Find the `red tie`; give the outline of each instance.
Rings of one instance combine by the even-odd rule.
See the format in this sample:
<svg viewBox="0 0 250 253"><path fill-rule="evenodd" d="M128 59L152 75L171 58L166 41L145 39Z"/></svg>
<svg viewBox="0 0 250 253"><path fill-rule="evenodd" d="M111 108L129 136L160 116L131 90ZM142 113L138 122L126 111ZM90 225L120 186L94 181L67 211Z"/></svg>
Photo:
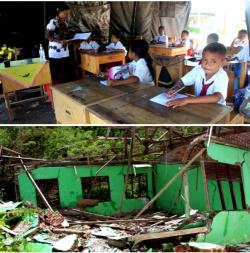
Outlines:
<svg viewBox="0 0 250 253"><path fill-rule="evenodd" d="M199 96L205 96L209 87L215 82L213 80L211 83L207 84L205 84L205 81L203 77L202 84L202 89Z"/></svg>

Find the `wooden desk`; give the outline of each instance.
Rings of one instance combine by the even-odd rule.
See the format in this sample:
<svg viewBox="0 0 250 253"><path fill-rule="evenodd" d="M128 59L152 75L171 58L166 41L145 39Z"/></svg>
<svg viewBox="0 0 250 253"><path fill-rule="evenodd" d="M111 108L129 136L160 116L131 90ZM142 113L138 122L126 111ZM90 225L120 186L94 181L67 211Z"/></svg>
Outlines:
<svg viewBox="0 0 250 253"><path fill-rule="evenodd" d="M100 72L100 65L104 64L113 63L118 63L118 65L126 64L125 63L125 52L123 51L117 51L107 52L97 53L93 51L86 51L80 53L81 57L81 66L83 70L91 73L96 74Z"/></svg>
<svg viewBox="0 0 250 253"><path fill-rule="evenodd" d="M174 109L172 108L168 108L159 104L149 101L149 99L164 91L164 89L157 87L150 87L152 88L138 91L133 94L122 96L86 107L89 114L90 124L111 124L109 123L117 124L212 124L225 123L229 122L230 112L233 108L217 104L206 104L188 105Z"/></svg>
<svg viewBox="0 0 250 253"><path fill-rule="evenodd" d="M98 80L85 79L87 80L81 80L76 82L72 82L58 85L52 87L53 100L56 119L58 123L67 124L89 124L89 116L86 110L87 107L93 105L97 103L101 103L114 98L124 95L136 92L136 91L146 89L150 87L149 85L138 84L134 84L110 87L106 86L100 84Z"/></svg>
<svg viewBox="0 0 250 253"><path fill-rule="evenodd" d="M11 67L5 69L3 64L0 64L0 79L2 82L3 91L5 102L8 112L10 123L14 117L12 110L11 105L18 104L26 102L25 100L17 102L11 103L9 100L9 93L34 87L41 86L45 84L51 84L51 77L49 63L49 61L43 62L38 58L34 58L31 63L27 60L14 61L10 63Z"/></svg>
<svg viewBox="0 0 250 253"><path fill-rule="evenodd" d="M171 56L186 55L187 51L188 50L184 47L167 47L164 45L150 45L149 50L149 55L150 53L151 57L153 56Z"/></svg>

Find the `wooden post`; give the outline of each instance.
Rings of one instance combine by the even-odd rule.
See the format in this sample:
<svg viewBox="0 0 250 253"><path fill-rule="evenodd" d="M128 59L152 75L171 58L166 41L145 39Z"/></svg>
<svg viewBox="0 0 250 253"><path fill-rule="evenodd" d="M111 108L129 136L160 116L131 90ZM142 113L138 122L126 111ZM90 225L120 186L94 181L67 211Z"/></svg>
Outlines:
<svg viewBox="0 0 250 253"><path fill-rule="evenodd" d="M48 202L38 186L30 173L24 163L20 155L19 154L20 161L27 175L38 192L42 198L46 206L53 212L53 210L49 203Z"/></svg>
<svg viewBox="0 0 250 253"><path fill-rule="evenodd" d="M202 158L202 161L200 162L201 166L203 181L204 186L204 190L206 202L206 209L209 211L211 211L211 207L209 195L208 188L207 180L206 175L205 168L204 159L204 155Z"/></svg>
<svg viewBox="0 0 250 253"><path fill-rule="evenodd" d="M120 215L122 210L124 199L126 194L127 184L129 176L129 173L132 163L133 150L135 135L135 127L133 127L131 131L132 133L132 137L131 142L129 155L128 159L128 163L125 179L124 191L123 191L121 200L119 208L119 213Z"/></svg>
<svg viewBox="0 0 250 253"><path fill-rule="evenodd" d="M181 170L179 170L175 176L168 182L167 183L147 204L135 217L134 219L140 218L139 217L144 211L148 209L155 200L158 199L159 196L168 189L179 176L184 173L195 160L203 154L206 149L207 148L204 148L200 150L187 164L183 166Z"/></svg>
<svg viewBox="0 0 250 253"><path fill-rule="evenodd" d="M185 216L186 218L190 218L190 206L189 191L188 176L188 171L185 171L183 175L183 183L184 189L185 205Z"/></svg>

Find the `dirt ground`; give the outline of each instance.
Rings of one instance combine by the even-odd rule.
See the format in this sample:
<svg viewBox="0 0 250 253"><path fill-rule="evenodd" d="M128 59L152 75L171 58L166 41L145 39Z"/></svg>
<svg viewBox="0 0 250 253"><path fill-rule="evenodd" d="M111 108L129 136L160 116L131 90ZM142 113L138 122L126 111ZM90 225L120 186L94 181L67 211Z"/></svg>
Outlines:
<svg viewBox="0 0 250 253"><path fill-rule="evenodd" d="M14 112L15 113L14 120L11 124L56 124L56 121L54 112L51 103L44 100L38 100L40 101L31 102L15 107ZM9 124L7 111L3 98L1 98L0 103L0 124Z"/></svg>

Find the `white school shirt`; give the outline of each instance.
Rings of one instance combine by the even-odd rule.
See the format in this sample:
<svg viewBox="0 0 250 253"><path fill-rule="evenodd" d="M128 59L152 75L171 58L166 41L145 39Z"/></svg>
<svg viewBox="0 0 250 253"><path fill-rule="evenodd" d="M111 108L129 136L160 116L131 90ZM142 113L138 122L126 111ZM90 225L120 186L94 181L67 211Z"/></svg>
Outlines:
<svg viewBox="0 0 250 253"><path fill-rule="evenodd" d="M226 72L222 68L208 80L206 80L205 75L205 73L201 65L199 65L195 67L189 72L181 78L181 80L185 86L189 86L194 85L195 91L195 95L198 97L202 89L202 82L204 78L205 84L208 84L214 81L214 82L207 90L206 96L207 95L211 95L215 93L215 92L219 92L222 96L221 100L217 103L225 105L226 103L227 91L229 80Z"/></svg>
<svg viewBox="0 0 250 253"><path fill-rule="evenodd" d="M243 47L243 48L248 46L249 44L249 42L244 40L239 40L241 39L236 38L234 41L232 46L235 47Z"/></svg>
<svg viewBox="0 0 250 253"><path fill-rule="evenodd" d="M94 41L90 41L89 44L87 41L83 41L80 45L80 49L89 50L96 50L100 47L98 43Z"/></svg>
<svg viewBox="0 0 250 253"><path fill-rule="evenodd" d="M235 58L236 56L237 58L239 61L240 62L250 62L249 50L249 46L246 47L240 50L241 51L237 54L236 54Z"/></svg>
<svg viewBox="0 0 250 253"><path fill-rule="evenodd" d="M118 43L111 43L107 46L105 47L109 49L124 50L127 55L127 50L126 49L120 41L116 42Z"/></svg>
<svg viewBox="0 0 250 253"><path fill-rule="evenodd" d="M185 39L179 38L181 39L179 39L174 43L178 45L180 44L184 44L184 46L188 49L190 49L192 44L190 39L189 38Z"/></svg>
<svg viewBox="0 0 250 253"><path fill-rule="evenodd" d="M165 43L168 39L169 38L165 35L157 35L154 37L154 41L161 42Z"/></svg>
<svg viewBox="0 0 250 253"><path fill-rule="evenodd" d="M69 50L67 45L64 49L61 43L53 41L49 41L49 47L48 52L49 58L58 59L62 58L69 57ZM55 31L56 27L55 23L55 19L51 19L46 28L47 28L48 31ZM57 49L52 49L55 48ZM58 48L58 52L57 50Z"/></svg>
<svg viewBox="0 0 250 253"><path fill-rule="evenodd" d="M154 84L152 76L148 68L146 61L142 58L137 61L133 60L133 61L129 63L129 69L133 76L139 77L138 78L140 83L147 83L153 86Z"/></svg>

